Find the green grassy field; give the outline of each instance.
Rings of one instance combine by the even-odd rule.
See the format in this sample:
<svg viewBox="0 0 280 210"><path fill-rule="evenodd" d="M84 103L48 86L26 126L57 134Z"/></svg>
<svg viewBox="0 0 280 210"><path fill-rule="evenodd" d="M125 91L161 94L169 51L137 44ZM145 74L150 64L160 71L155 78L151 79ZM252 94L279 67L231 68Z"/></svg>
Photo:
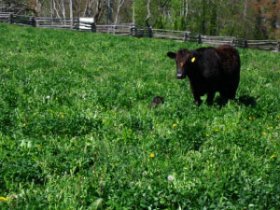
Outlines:
<svg viewBox="0 0 280 210"><path fill-rule="evenodd" d="M280 209L280 56L276 53L239 49L242 63L241 80L237 97L251 99L254 103L231 102L221 108L217 105L210 107L204 104L198 108L194 105L189 85L187 80L180 81L175 78L175 62L166 57L166 52L184 47L194 49L200 45L163 40L141 39L59 30L48 30L20 27L0 24L0 204L1 209L180 209ZM165 98L165 103L152 110L149 106L154 96L161 96Z"/></svg>

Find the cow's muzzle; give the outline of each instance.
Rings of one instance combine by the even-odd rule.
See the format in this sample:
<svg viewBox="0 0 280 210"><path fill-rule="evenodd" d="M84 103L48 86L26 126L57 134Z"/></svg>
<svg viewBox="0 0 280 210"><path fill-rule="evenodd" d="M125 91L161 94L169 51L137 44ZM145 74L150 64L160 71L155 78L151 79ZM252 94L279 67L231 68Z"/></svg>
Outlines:
<svg viewBox="0 0 280 210"><path fill-rule="evenodd" d="M183 79L184 77L183 73L177 73L177 79Z"/></svg>

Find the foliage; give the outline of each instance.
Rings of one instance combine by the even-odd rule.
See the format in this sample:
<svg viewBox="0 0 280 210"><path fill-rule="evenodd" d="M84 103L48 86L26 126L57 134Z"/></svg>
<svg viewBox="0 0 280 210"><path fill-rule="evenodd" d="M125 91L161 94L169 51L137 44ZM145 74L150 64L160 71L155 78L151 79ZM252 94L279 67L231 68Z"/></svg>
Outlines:
<svg viewBox="0 0 280 210"><path fill-rule="evenodd" d="M184 47L197 49L198 45L164 40L142 39L58 30L37 29L0 24L0 98L0 208L7 209L213 209L280 209L280 190L279 186L280 174L280 125L279 90L280 74L278 54L251 50L240 50L242 63L241 82L238 92L239 102L232 101L222 108L217 105L210 107L204 104L200 107L194 106L187 81L179 81L175 79L175 64L166 57L166 52ZM165 97L165 103L152 110L149 105L156 95Z"/></svg>
<svg viewBox="0 0 280 210"><path fill-rule="evenodd" d="M150 26L160 29L171 29L187 31L194 33L206 35L221 35L232 36L249 39L279 39L280 35L280 0L246 0L242 1L230 0L226 1L216 0L118 0L116 1L110 0L23 0L0 0L0 4L2 2L6 4L6 9L11 10L19 14L31 15L47 17L65 18L78 17L94 17L97 24L115 24L132 23L141 26L145 25L148 18Z"/></svg>
<svg viewBox="0 0 280 210"><path fill-rule="evenodd" d="M238 2L234 0L229 1L211 0L175 0L173 1L154 1L154 6L152 3L153 13L152 11L153 26L156 28L165 28L181 30L187 30L196 33L211 35L220 35L235 36L250 39L266 39L271 38L275 39L279 38L279 15L280 1L263 0L258 1L252 0L240 1ZM140 8L144 13L140 11L136 12L141 14L145 17L145 1L139 1L142 3L136 8Z"/></svg>

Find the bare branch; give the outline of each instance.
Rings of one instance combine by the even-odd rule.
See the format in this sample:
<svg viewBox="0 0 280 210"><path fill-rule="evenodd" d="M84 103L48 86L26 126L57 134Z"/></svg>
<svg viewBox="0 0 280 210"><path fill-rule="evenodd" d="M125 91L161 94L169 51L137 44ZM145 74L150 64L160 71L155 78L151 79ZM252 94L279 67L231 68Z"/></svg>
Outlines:
<svg viewBox="0 0 280 210"><path fill-rule="evenodd" d="M151 7L150 9L151 0L147 0L147 12L146 21L148 21L151 17Z"/></svg>
<svg viewBox="0 0 280 210"><path fill-rule="evenodd" d="M120 10L123 5L125 1L126 0L118 0L117 10L116 13L114 22L115 26L118 22L118 21Z"/></svg>
<svg viewBox="0 0 280 210"><path fill-rule="evenodd" d="M56 6L56 2L57 1L53 0L53 8L56 13L56 17L58 18L62 18L61 17L58 10L57 10Z"/></svg>

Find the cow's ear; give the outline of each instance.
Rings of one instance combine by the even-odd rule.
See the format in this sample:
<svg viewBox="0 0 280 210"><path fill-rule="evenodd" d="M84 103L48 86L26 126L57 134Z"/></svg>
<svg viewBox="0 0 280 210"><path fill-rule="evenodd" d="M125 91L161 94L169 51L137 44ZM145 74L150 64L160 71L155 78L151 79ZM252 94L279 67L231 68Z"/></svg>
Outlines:
<svg viewBox="0 0 280 210"><path fill-rule="evenodd" d="M172 52L168 52L167 55L169 58L174 59L176 58L176 53Z"/></svg>

